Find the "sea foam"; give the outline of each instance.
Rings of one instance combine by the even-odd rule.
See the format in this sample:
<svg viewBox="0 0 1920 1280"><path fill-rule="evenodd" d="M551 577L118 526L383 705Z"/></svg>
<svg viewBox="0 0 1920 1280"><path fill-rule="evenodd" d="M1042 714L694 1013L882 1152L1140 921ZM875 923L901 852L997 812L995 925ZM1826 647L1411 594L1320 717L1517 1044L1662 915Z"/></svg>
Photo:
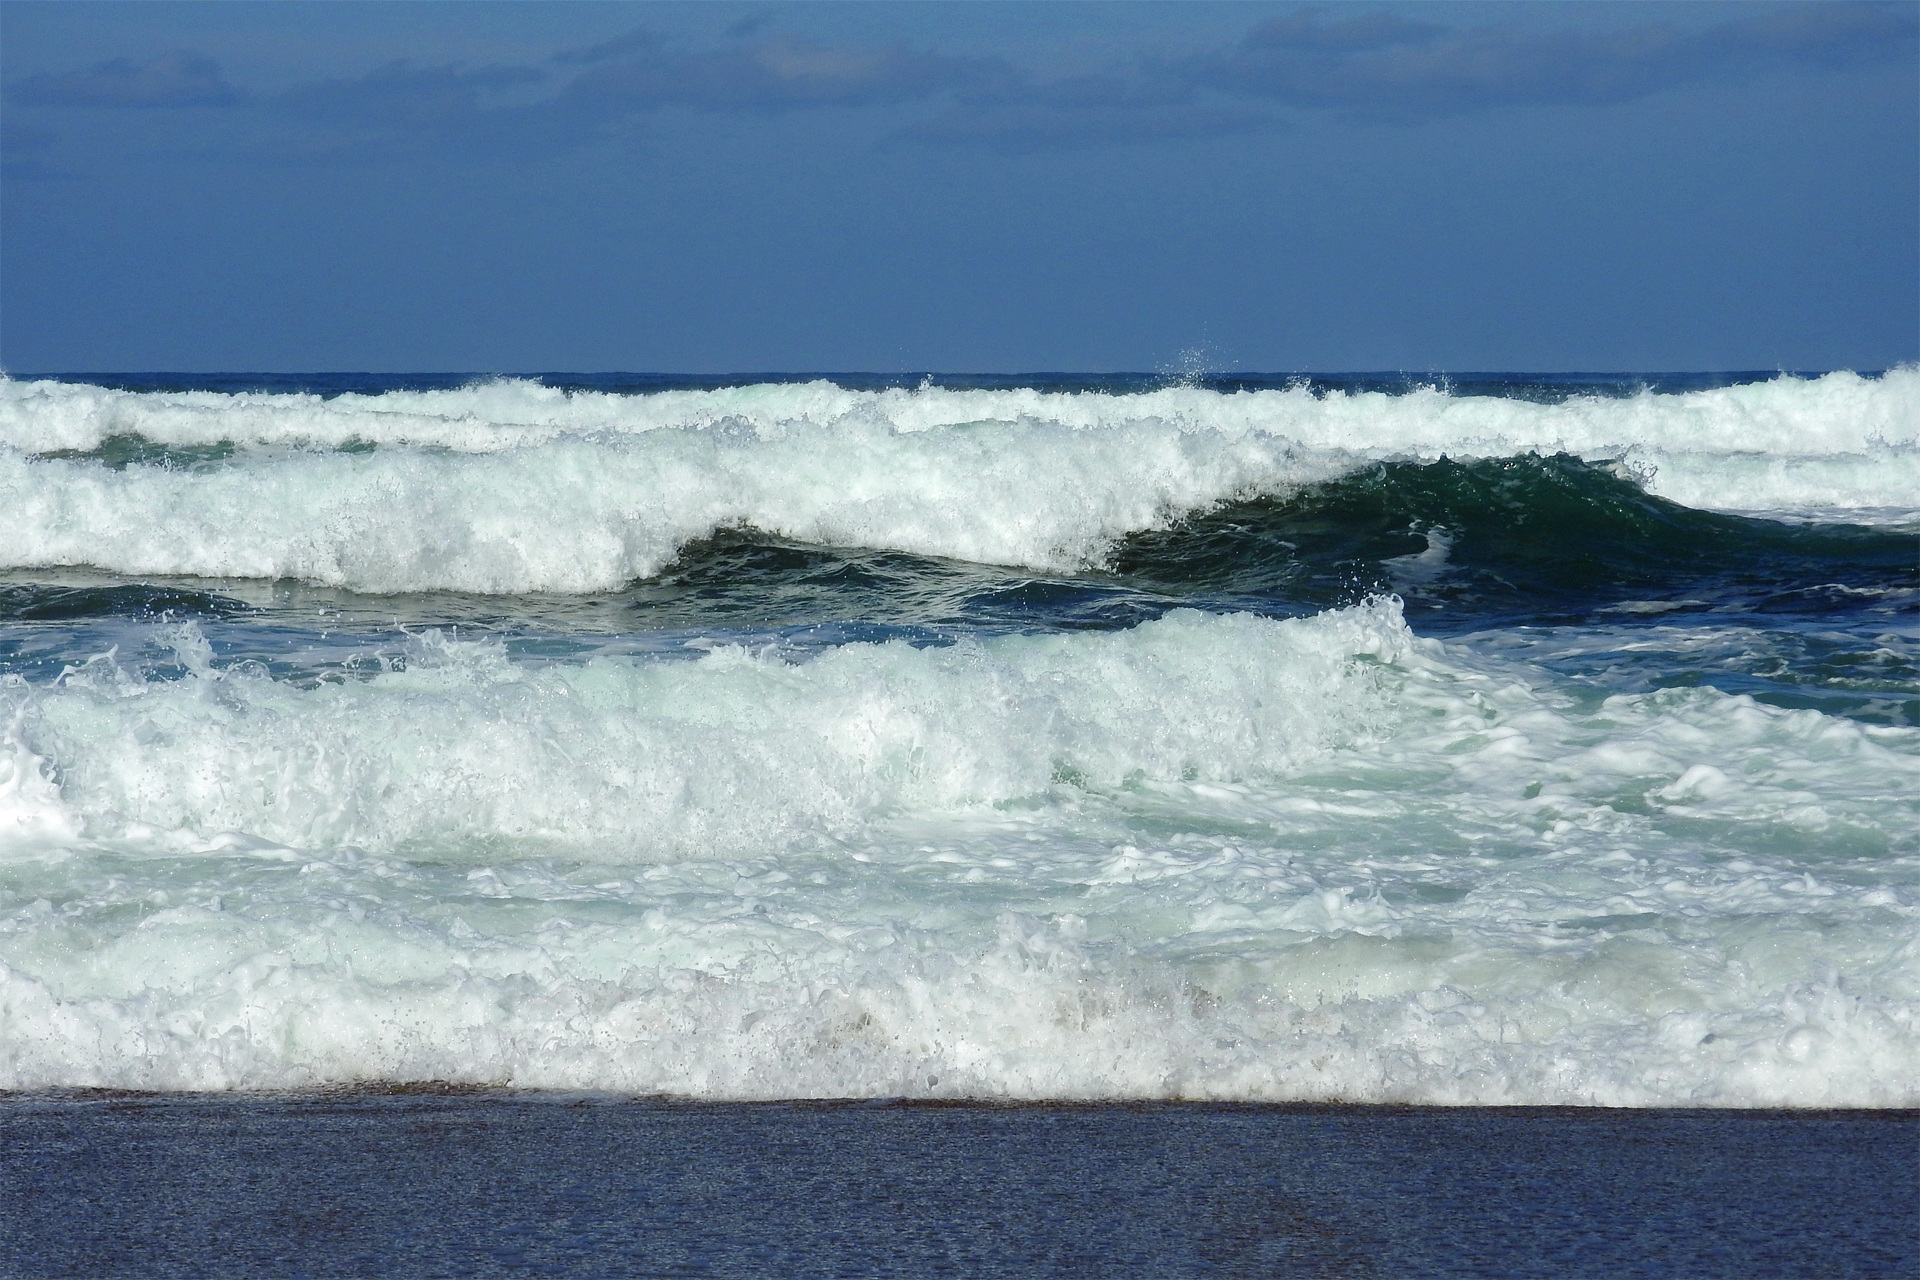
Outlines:
<svg viewBox="0 0 1920 1280"><path fill-rule="evenodd" d="M1398 395L1291 390L1224 393L1181 387L1141 393L844 389L827 382L627 395L561 391L510 379L454 390L332 396L120 392L69 383L0 381L0 508L8 513L0 567L88 566L126 574L299 579L369 591L593 592L657 573L687 542L726 527L751 526L785 538L1066 572L1101 563L1116 539L1235 498L1288 492L1384 458L1485 457L1560 450L1621 465L1656 493L1692 506L1775 513L1850 512L1858 519L1912 519L1920 486L1920 371L1905 367L1873 379L1842 373L1675 394L1576 396L1555 405L1426 389ZM101 451L122 436L143 441L145 460L115 469Z"/></svg>
<svg viewBox="0 0 1920 1280"><path fill-rule="evenodd" d="M1412 636L1390 600L1297 621L1178 613L1118 634L1000 637L935 648L853 643L803 661L731 645L696 657L509 664L495 645L424 636L394 669L360 681L300 685L216 661L191 627L165 632L186 675L157 679L103 656L50 686L6 686L3 803L29 819L0 829L0 1087L231 1088L422 1078L736 1098L814 1096L1318 1099L1496 1103L1912 1105L1920 1101L1920 736L1694 688L1598 698L1559 686L1534 667Z"/></svg>
<svg viewBox="0 0 1920 1280"><path fill-rule="evenodd" d="M414 445L484 453L570 437L642 434L665 429L726 427L759 435L854 424L908 434L981 424L1055 423L1079 431L1143 422L1234 437L1250 433L1280 433L1311 447L1438 450L1478 444L1495 453L1531 450L1608 451L1639 445L1678 450L1816 455L1859 452L1877 444L1913 443L1920 428L1920 369L1907 365L1874 378L1841 371L1809 379L1790 376L1723 388L1619 397L1576 394L1557 403L1454 394L1442 386L1419 387L1403 394L1295 389L1228 392L1179 385L1146 392L918 389L853 390L825 381L627 394L558 389L506 377L451 390L339 395L121 391L78 383L0 379L0 444L25 453L94 449L116 434L174 445Z"/></svg>
<svg viewBox="0 0 1920 1280"><path fill-rule="evenodd" d="M1379 716L1378 665L1414 643L1395 607L1385 603L1311 620L1280 622L1182 611L1141 629L1099 635L1008 637L920 649L903 642L842 645L803 662L737 645L718 645L697 661L607 659L542 667L508 661L499 643L421 636L397 669L373 678L302 686L252 668L211 668L204 640L190 623L164 632L192 675L147 681L105 655L68 673L50 690L19 683L0 689L0 711L10 715L21 826L56 827L27 749L58 776L62 801L96 838L155 828L212 837L229 831L307 848L338 847L488 857L498 839L543 843L566 853L622 862L778 850L800 833L856 837L884 814L937 812L1042 798L1061 780L1109 791L1133 779L1248 781L1274 777L1359 735Z"/></svg>

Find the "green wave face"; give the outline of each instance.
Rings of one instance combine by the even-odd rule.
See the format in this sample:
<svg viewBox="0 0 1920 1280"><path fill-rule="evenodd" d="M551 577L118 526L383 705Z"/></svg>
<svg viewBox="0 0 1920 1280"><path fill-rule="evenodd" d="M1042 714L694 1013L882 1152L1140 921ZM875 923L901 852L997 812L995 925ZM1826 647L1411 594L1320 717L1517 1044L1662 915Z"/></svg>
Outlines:
<svg viewBox="0 0 1920 1280"><path fill-rule="evenodd" d="M1911 529L1795 524L1691 509L1653 495L1613 467L1565 455L1530 455L1473 461L1389 462L1282 497L1261 497L1230 503L1164 530L1129 536L1112 559L1115 573L1143 585L1322 606L1369 592L1395 591L1407 599L1410 614L1447 613L1455 625L1570 620L1608 609L1649 614L1698 609L1822 612L1861 608L1920 587L1920 543Z"/></svg>

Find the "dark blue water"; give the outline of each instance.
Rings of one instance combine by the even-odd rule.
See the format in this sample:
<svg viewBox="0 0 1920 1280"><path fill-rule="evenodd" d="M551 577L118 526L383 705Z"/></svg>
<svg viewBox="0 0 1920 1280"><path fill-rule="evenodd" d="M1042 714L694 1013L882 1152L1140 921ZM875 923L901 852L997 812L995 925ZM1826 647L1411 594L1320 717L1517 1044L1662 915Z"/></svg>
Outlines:
<svg viewBox="0 0 1920 1280"><path fill-rule="evenodd" d="M1774 370L1714 372L1561 372L1557 373L1372 371L1368 372L1281 372L945 373L933 371L875 372L742 372L722 374L607 372L235 372L14 372L16 380L50 379L139 392L303 393L323 396L456 389L491 378L526 380L560 390L628 394L828 381L853 391L927 387L955 390L1033 389L1048 392L1092 391L1125 394L1182 386L1225 392L1301 388L1316 391L1403 393L1420 388L1442 388L1456 395L1491 395L1553 404L1575 395L1628 396L1644 391L1668 393L1744 385L1783 376L1816 377L1817 373Z"/></svg>

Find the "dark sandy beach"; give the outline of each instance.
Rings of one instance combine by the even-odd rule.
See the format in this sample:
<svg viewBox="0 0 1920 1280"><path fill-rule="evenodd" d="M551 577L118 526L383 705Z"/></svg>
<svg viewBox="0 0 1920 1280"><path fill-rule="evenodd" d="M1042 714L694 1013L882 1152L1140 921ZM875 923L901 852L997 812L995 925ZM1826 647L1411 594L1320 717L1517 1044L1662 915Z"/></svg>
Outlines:
<svg viewBox="0 0 1920 1280"><path fill-rule="evenodd" d="M299 1095L13 1094L0 1101L0 1272L10 1276L576 1275L983 1276L1906 1276L1920 1274L1920 1112L1152 1104L991 1106L861 1102L722 1104L429 1088Z"/></svg>

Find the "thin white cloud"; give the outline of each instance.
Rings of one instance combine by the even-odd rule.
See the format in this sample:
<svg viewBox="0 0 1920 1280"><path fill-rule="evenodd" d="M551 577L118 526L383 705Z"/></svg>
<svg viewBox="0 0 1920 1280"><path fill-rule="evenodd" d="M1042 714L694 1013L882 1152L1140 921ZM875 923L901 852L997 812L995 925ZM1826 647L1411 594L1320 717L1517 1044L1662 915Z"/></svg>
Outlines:
<svg viewBox="0 0 1920 1280"><path fill-rule="evenodd" d="M9 86L6 97L17 106L140 108L211 107L237 105L244 97L224 79L216 61L194 52L179 49L144 62L116 59L82 70L55 75L38 75Z"/></svg>

